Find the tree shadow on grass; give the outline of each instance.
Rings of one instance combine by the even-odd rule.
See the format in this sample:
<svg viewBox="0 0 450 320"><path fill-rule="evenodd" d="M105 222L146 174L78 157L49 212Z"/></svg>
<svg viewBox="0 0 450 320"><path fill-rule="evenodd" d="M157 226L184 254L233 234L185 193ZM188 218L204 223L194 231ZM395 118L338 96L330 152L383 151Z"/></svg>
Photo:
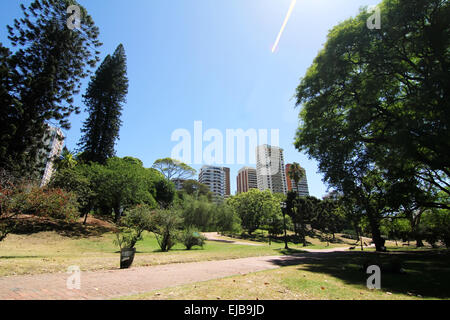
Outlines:
<svg viewBox="0 0 450 320"><path fill-rule="evenodd" d="M61 236L73 238L86 238L94 236L100 236L106 233L113 231L112 229L107 227L94 225L84 225L79 222L68 222L60 220L37 217L22 217L13 220L10 222L13 229L13 233L19 235L29 235L42 232L55 232Z"/></svg>
<svg viewBox="0 0 450 320"><path fill-rule="evenodd" d="M450 299L450 252L446 250L439 251L393 252L384 253L368 252L344 252L322 253L307 253L283 259L277 259L272 261L275 265L283 266L304 265L298 270L326 274L341 280L350 285L361 285L365 287L367 280L370 275L366 273L365 267L369 265L381 265L381 290L388 292L409 295L420 296L427 298ZM402 272L396 272L391 266L401 264Z"/></svg>
<svg viewBox="0 0 450 320"><path fill-rule="evenodd" d="M42 256L0 256L0 260L6 259L4 260L11 259L29 259L42 258Z"/></svg>

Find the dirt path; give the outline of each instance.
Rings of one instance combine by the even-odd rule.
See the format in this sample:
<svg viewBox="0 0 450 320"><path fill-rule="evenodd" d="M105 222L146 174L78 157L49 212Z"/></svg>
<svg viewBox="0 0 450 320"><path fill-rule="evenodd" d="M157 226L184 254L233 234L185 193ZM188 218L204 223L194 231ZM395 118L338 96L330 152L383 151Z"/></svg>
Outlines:
<svg viewBox="0 0 450 320"><path fill-rule="evenodd" d="M228 238L221 236L219 233L215 232L210 232L208 233L203 233L203 234L207 239L209 241L223 242L224 243L240 245L259 246L263 246L263 244L254 243L250 242L239 241L231 240Z"/></svg>
<svg viewBox="0 0 450 320"><path fill-rule="evenodd" d="M322 259L330 253L308 253L291 256L277 256L255 257L231 260L213 261L146 267L133 268L126 270L119 270L88 272L81 272L81 290L67 290L67 280L70 275L63 273L37 275L0 277L0 300L28 299L33 300L69 300L73 299L80 300L108 299L149 292L155 290L192 283L211 280L235 275L244 274L304 263L308 259Z"/></svg>

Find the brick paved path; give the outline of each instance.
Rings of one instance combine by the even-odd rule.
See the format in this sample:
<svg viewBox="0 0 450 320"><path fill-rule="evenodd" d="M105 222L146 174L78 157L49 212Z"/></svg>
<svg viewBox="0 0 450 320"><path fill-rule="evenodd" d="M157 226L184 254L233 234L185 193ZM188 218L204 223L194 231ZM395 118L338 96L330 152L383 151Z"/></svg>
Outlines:
<svg viewBox="0 0 450 320"><path fill-rule="evenodd" d="M231 260L202 262L145 267L138 267L125 270L119 270L88 272L81 272L81 290L68 290L66 284L69 274L63 273L0 277L0 300L13 300L17 299L38 300L65 300L106 299L148 292L169 287L226 277L234 275L243 274L277 268L284 265L300 264L305 259L305 255L300 256L289 256L255 257Z"/></svg>

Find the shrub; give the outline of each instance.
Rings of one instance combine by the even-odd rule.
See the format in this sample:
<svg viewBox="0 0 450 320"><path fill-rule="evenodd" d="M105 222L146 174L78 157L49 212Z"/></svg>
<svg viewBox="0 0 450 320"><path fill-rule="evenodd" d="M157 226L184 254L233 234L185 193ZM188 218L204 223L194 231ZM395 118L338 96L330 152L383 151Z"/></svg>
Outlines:
<svg viewBox="0 0 450 320"><path fill-rule="evenodd" d="M121 249L126 248L134 248L137 242L143 240L143 232L151 229L152 221L151 212L151 208L146 205L138 205L138 206L126 212L126 217L122 219L119 228L119 230L116 234L117 239L114 241Z"/></svg>
<svg viewBox="0 0 450 320"><path fill-rule="evenodd" d="M51 189L35 187L31 187L30 189L27 188L17 195L15 206L16 210L20 211L20 213L34 215L42 217L49 217L57 219L73 221L77 219L79 215L78 208L77 198L75 194L71 192L64 191L60 189Z"/></svg>
<svg viewBox="0 0 450 320"><path fill-rule="evenodd" d="M183 243L187 250L191 250L193 246L199 246L203 248L203 247L205 243L206 239L203 235L191 228L187 228L181 235L181 239L180 239Z"/></svg>
<svg viewBox="0 0 450 320"><path fill-rule="evenodd" d="M17 187L13 187L7 190L0 188L0 217L11 216L19 214L26 214L44 217L49 217L57 219L73 221L78 217L78 207L77 198L75 194L71 192L67 192L60 189L41 188L34 186L21 185Z"/></svg>
<svg viewBox="0 0 450 320"><path fill-rule="evenodd" d="M180 212L174 209L162 209L160 210L156 210L152 217L152 231L155 235L159 245L161 249L161 251L166 252L168 251L176 244L180 237L179 234L179 228L182 224L183 220L181 217Z"/></svg>

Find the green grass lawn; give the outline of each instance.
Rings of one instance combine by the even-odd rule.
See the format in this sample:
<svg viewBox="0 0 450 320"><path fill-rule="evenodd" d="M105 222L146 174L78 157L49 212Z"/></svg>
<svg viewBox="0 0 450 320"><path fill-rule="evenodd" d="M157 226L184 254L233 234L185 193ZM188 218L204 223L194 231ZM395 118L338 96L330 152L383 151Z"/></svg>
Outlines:
<svg viewBox="0 0 450 320"><path fill-rule="evenodd" d="M60 272L65 272L69 266L76 265L84 271L93 270L114 269L119 267L119 248L112 243L116 236L110 232L93 236L86 235L82 237L69 236L53 231L45 231L26 235L9 235L4 241L0 242L0 276ZM169 252L160 252L155 236L148 232L142 241L136 245L137 252L133 266L147 266L164 264L216 260L234 259L255 256L279 255L300 252L303 246L289 243L290 250L285 251L283 241L273 242L271 246L267 243L257 242L258 246L240 245L219 242L207 241L204 248L195 247L190 251L185 250L183 244L178 244ZM307 248L327 248L324 243L317 242ZM228 238L223 237L227 240L236 240ZM340 244L341 247L347 244ZM256 242L246 241L250 243Z"/></svg>
<svg viewBox="0 0 450 320"><path fill-rule="evenodd" d="M173 299L188 300L257 300L382 300L425 299L450 299L450 252L445 250L437 251L426 250L413 252L409 251L379 254L368 252L344 252L328 254L325 259L309 259L305 264L285 267L278 269L231 277L161 290L124 298L122 299L167 300ZM386 263L393 259L400 260L404 270L404 274L395 274L387 272L382 272L381 279L381 290L370 290L366 288L367 275L361 267L367 259L376 262Z"/></svg>

